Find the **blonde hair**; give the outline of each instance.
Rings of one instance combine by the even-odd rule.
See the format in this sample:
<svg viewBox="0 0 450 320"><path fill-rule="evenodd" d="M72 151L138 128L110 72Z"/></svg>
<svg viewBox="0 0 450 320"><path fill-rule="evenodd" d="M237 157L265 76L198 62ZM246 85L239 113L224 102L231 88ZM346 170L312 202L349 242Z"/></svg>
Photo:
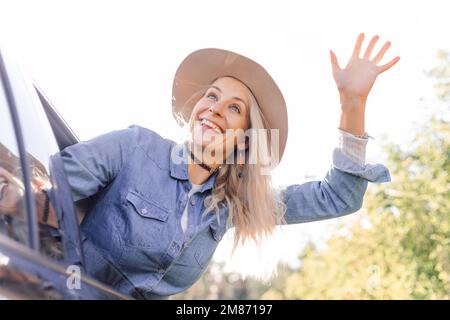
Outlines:
<svg viewBox="0 0 450 320"><path fill-rule="evenodd" d="M228 214L227 228L235 227L233 254L240 241L243 245L249 240L253 241L259 247L266 238L271 235L277 225L284 224L285 206L277 189L272 186L271 174L263 174L263 162L267 163L266 158L262 161L261 157L270 157L271 135L269 130L265 130L267 139L257 139L253 140L251 134L249 138L249 145L245 152L245 164L243 168L243 178L238 178L237 152L234 152L234 160L232 164L224 163L219 169L212 192L204 201L206 214L215 210L218 219L220 212L219 205L225 205L228 209ZM248 92L249 110L249 127L253 129L269 129L268 123L261 111L259 105L250 90L246 87ZM190 98L187 103L195 103L206 93L203 89ZM189 122L189 127L191 128L194 114L192 113ZM249 164L249 158L256 159Z"/></svg>

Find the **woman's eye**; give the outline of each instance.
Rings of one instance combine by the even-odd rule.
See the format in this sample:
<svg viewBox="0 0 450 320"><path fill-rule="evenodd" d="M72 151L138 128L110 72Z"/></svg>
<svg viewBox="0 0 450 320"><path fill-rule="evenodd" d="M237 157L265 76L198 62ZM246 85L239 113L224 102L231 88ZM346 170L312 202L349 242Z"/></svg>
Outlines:
<svg viewBox="0 0 450 320"><path fill-rule="evenodd" d="M207 96L207 98L214 99L212 100L217 100L217 96L213 93L209 93Z"/></svg>
<svg viewBox="0 0 450 320"><path fill-rule="evenodd" d="M229 107L233 109L237 112L240 113L240 108L236 105L232 105Z"/></svg>

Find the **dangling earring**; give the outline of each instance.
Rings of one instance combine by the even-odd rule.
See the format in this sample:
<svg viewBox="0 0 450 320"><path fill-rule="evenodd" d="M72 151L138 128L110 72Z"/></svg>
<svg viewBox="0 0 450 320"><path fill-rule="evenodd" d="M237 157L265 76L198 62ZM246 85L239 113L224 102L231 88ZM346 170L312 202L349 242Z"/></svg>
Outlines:
<svg viewBox="0 0 450 320"><path fill-rule="evenodd" d="M244 171L245 153L245 149L242 149L238 147L238 169L237 167L238 174L237 172L238 178L242 179L244 176Z"/></svg>

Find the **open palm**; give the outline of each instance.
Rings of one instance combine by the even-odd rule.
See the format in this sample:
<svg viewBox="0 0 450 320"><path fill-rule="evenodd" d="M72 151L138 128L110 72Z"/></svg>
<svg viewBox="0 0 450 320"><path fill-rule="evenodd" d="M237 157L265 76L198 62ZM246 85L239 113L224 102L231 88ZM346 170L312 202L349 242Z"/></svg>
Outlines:
<svg viewBox="0 0 450 320"><path fill-rule="evenodd" d="M378 36L374 36L371 40L362 58L360 56L361 48L364 38L364 34L362 33L358 36L353 53L345 68L342 69L339 65L337 58L334 52L330 50L330 55L334 80L335 80L340 94L345 97L366 99L378 75L389 69L399 61L399 57L394 58L389 62L383 65L378 65L383 58L386 52L392 43L386 42L377 54L371 59L373 49L379 38Z"/></svg>

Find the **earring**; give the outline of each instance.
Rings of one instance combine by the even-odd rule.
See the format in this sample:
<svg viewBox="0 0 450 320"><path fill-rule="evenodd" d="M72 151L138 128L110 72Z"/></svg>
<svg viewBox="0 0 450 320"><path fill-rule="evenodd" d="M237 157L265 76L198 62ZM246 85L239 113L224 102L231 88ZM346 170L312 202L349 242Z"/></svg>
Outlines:
<svg viewBox="0 0 450 320"><path fill-rule="evenodd" d="M237 172L238 178L242 179L244 175L243 171L244 171L245 153L245 149L242 149L238 148L238 169L237 167L238 174Z"/></svg>
<svg viewBox="0 0 450 320"><path fill-rule="evenodd" d="M243 170L243 165L240 165L238 175L237 173L238 177L238 178L242 179L244 175Z"/></svg>

